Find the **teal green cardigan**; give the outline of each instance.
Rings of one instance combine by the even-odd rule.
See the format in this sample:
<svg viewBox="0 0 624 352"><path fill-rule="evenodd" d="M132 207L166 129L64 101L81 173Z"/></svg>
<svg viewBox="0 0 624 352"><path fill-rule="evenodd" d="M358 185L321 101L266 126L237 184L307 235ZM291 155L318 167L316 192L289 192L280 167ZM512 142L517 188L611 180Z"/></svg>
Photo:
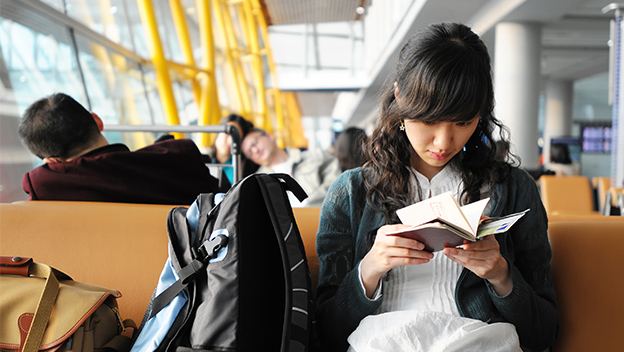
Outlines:
<svg viewBox="0 0 624 352"><path fill-rule="evenodd" d="M551 250L547 235L547 217L535 181L524 171L515 167L504 182L493 186L490 193L491 216L501 216L531 208L507 233L496 235L502 254L510 264L513 286L512 292L503 297L499 296L489 287L489 283L464 268L456 285L455 300L461 315L487 322L509 322L515 326L524 350L543 351L552 345L557 334L559 322L550 265ZM365 191L361 175L361 168L344 172L330 188L322 207L316 247L320 263L319 279L317 289L317 319L320 338L324 351L346 351L348 347L347 338L356 328L363 318L373 313L380 306L383 296L375 301L367 299L361 287L357 268L359 263L368 251L367 234L385 224L383 215L366 204Z"/></svg>

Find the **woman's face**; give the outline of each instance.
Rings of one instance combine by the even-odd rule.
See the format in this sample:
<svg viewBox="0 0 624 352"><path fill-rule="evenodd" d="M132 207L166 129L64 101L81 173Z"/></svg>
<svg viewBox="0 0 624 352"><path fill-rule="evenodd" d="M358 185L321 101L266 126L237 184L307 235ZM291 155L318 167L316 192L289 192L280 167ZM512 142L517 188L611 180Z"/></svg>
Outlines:
<svg viewBox="0 0 624 352"><path fill-rule="evenodd" d="M475 131L478 124L479 116L465 122L448 122L426 123L415 120L405 120L405 132L411 145L414 150L411 157L411 164L418 172L430 179L434 176L458 153L462 150L464 146Z"/></svg>

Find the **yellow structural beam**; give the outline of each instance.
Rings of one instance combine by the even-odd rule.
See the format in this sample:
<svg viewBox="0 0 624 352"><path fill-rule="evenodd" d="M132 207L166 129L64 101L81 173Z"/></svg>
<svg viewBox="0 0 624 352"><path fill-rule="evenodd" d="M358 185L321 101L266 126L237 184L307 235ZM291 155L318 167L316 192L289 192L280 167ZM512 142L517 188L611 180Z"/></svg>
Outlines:
<svg viewBox="0 0 624 352"><path fill-rule="evenodd" d="M301 112L300 107L294 92L286 92L281 95L285 98L283 103L289 115L286 121L288 121L287 127L285 130L288 134L290 138L289 141L289 146L295 148L308 148L308 143L305 137L303 127L301 123Z"/></svg>
<svg viewBox="0 0 624 352"><path fill-rule="evenodd" d="M276 71L272 54L270 48L266 20L260 4L258 0L249 0L256 22L264 47L259 53L260 54L266 56L266 62L269 70L269 74L274 88L270 92L273 98L273 111L275 115L274 124L275 122L275 130L280 132L280 138L282 142L282 146L289 145L289 134L285 134L284 121L284 117L282 109L282 102L281 93L278 86Z"/></svg>
<svg viewBox="0 0 624 352"><path fill-rule="evenodd" d="M188 29L185 12L180 0L169 0L173 19L180 47L186 63L188 66L195 67L196 65L193 53L192 46ZM198 80L195 79L196 73L191 81L191 86L196 104L199 105L201 97L201 88Z"/></svg>
<svg viewBox="0 0 624 352"><path fill-rule="evenodd" d="M196 6L198 14L202 50L204 62L203 62L205 70L209 72L206 82L206 92L202 94L202 98L208 100L200 105L200 113L198 125L217 125L220 119L220 108L215 70L215 48L213 35L211 11L209 2L205 0L196 0ZM204 134L202 137L201 146L207 146L212 138Z"/></svg>
<svg viewBox="0 0 624 352"><path fill-rule="evenodd" d="M252 113L251 104L248 90L249 90L240 61L240 53L229 10L229 6L227 0L212 0L215 15L223 36L225 48L224 49L226 60L232 76L232 82L234 86L234 93L237 99L238 105L238 109L243 117L249 117Z"/></svg>
<svg viewBox="0 0 624 352"><path fill-rule="evenodd" d="M163 107L166 123L170 125L179 125L179 120L177 107L172 87L172 83L170 78L168 65L164 53L158 30L158 26L152 2L151 0L137 0L138 5L143 27L145 28L148 46L149 46L156 75L157 82L157 86Z"/></svg>
<svg viewBox="0 0 624 352"><path fill-rule="evenodd" d="M256 109L255 113L263 118L263 128L271 132L273 128L271 121L267 113L267 106L265 92L264 76L262 68L262 64L258 36L258 27L250 0L244 0L242 3L241 19L249 48L249 53L251 56L251 75L255 86L256 100ZM278 138L278 145L283 144Z"/></svg>
<svg viewBox="0 0 624 352"><path fill-rule="evenodd" d="M253 121L255 125L273 133L279 146L307 147L301 124L301 113L294 94L281 92L278 87L276 71L269 43L267 24L259 0L194 0L201 43L201 65L195 62L193 46L190 39L187 17L182 0L169 0L180 49L184 58L184 64L165 59L156 21L152 0L137 0L156 74L156 82L168 124L179 124L178 111L173 93L171 73L179 81L188 80L198 107L198 125L217 124L222 116L229 112L236 112ZM202 135L199 145L208 146L212 136ZM223 50L218 67L216 54L219 48ZM265 83L270 78L272 87L268 90ZM227 93L222 104L219 99L220 94ZM215 45L216 38L220 48Z"/></svg>

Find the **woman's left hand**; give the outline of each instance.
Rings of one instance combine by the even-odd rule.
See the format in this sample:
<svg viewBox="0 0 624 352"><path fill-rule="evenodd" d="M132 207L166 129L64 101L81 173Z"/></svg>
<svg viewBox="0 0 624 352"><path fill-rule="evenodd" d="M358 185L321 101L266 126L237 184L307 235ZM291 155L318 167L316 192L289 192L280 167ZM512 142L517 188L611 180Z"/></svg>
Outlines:
<svg viewBox="0 0 624 352"><path fill-rule="evenodd" d="M498 295L503 296L507 294L511 291L512 287L511 277L506 259L501 256L499 244L494 235L489 235L475 242L464 241L463 248L444 248L443 253L452 260L472 271L478 276L489 281Z"/></svg>

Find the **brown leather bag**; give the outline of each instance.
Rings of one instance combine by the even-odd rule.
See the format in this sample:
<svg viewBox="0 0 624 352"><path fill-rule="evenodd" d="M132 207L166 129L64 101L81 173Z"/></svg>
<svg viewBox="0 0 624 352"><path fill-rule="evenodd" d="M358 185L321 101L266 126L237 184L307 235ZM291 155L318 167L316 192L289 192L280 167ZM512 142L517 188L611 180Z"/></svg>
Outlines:
<svg viewBox="0 0 624 352"><path fill-rule="evenodd" d="M0 256L0 327L0 351L29 352L67 350L74 352L92 352L105 349L121 352L128 352L132 345L132 338L121 334L127 325L136 329L136 325L130 320L123 321L120 316L116 299L122 296L118 291L74 281L67 275L47 265L35 262L30 258Z"/></svg>

